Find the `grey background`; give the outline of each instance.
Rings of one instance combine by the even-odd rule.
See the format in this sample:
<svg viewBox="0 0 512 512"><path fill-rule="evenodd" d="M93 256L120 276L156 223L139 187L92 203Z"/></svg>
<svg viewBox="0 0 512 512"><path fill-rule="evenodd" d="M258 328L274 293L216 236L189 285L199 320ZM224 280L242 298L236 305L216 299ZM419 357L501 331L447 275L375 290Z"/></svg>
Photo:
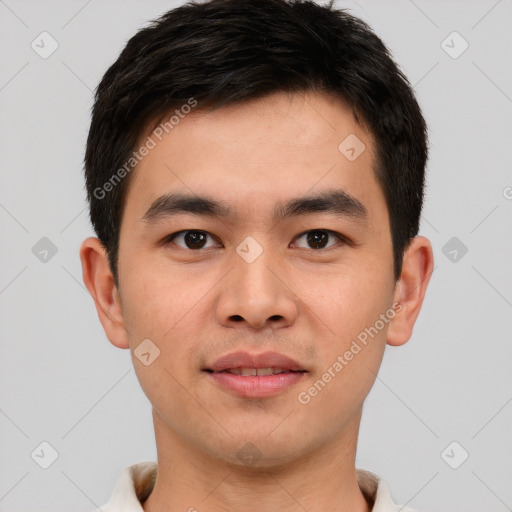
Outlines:
<svg viewBox="0 0 512 512"><path fill-rule="evenodd" d="M136 379L128 352L114 348L107 340L96 315L93 302L83 285L78 250L82 240L93 233L88 220L82 177L82 161L94 88L127 41L144 23L181 2L157 1L120 2L82 1L37 2L0 0L0 110L1 114L0 259L0 511L88 511L107 502L121 469L133 463L156 459L150 407ZM385 41L414 86L430 127L431 149L426 202L421 232L433 242L436 266L412 340L403 347L387 347L381 372L366 402L359 442L357 466L377 472L388 484L395 501L425 511L512 511L511 424L512 414L511 291L511 123L512 1L435 2L405 1L338 2L366 20ZM45 60L30 47L43 30L49 32L60 47ZM49 238L58 251L42 262L37 256L43 236ZM47 470L39 466L51 452L40 445L44 440L54 447L59 457ZM447 37L455 30L470 44L466 52L453 59L446 51L459 52L464 41ZM459 463L464 449L470 456L457 470L447 465ZM453 449L441 454L452 441L460 443Z"/></svg>

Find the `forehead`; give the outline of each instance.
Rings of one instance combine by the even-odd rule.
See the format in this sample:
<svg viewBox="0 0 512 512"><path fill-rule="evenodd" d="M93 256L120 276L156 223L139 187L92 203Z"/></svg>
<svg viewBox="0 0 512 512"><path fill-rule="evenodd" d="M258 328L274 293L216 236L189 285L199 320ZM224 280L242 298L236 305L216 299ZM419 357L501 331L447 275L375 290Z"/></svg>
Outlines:
<svg viewBox="0 0 512 512"><path fill-rule="evenodd" d="M126 209L142 215L153 201L163 194L178 191L216 197L248 212L259 210L272 201L276 202L322 188L342 187L362 202L377 199L369 196L380 193L373 171L374 153L372 137L357 123L349 106L339 99L326 94L308 92L290 94L278 93L259 99L223 107L211 112L197 109L176 119L176 124L158 140L154 135L146 133L141 140L151 136L157 144L141 161L133 172L125 203Z"/></svg>

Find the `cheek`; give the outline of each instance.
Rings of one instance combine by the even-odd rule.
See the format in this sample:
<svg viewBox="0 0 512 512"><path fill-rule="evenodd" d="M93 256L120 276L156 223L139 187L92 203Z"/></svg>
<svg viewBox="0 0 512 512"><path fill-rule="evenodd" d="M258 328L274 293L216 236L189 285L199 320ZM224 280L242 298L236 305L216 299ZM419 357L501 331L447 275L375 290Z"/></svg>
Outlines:
<svg viewBox="0 0 512 512"><path fill-rule="evenodd" d="M144 391L155 395L150 399L158 399L158 392L165 381L173 390L179 382L189 381L198 371L199 363L198 359L199 347L203 348L208 342L208 330L204 326L212 326L214 321L210 296L208 293L218 279L214 275L209 279L198 277L197 272L193 275L189 272L172 272L160 265L152 264L139 265L140 270L130 275L126 272L125 282L130 284L123 290L123 314L129 338L133 362ZM145 339L151 340L159 351L158 357L150 367L145 367L137 358L138 346ZM169 397L168 390L163 396Z"/></svg>
<svg viewBox="0 0 512 512"><path fill-rule="evenodd" d="M173 272L167 267L147 262L136 272L127 273L125 279L127 285L123 291L123 314L126 324L130 331L130 336L136 339L143 337L162 341L172 336L173 332L181 330L182 326L189 323L188 316L201 302L201 298L207 291L207 282L194 279L192 283L185 272Z"/></svg>
<svg viewBox="0 0 512 512"><path fill-rule="evenodd" d="M318 276L316 283L322 289L322 293L318 293L316 288L309 291L305 288L301 291L305 302L317 316L318 328L323 334L316 339L322 360L322 372L314 376L318 383L311 393L312 402L316 403L315 407L329 407L329 403L339 404L339 411L346 411L358 406L370 390L380 365L386 344L387 330L394 313L391 309L393 290L393 281L386 269L379 268L377 261L370 264L361 263L354 269L346 269L328 276Z"/></svg>
<svg viewBox="0 0 512 512"><path fill-rule="evenodd" d="M392 296L388 291L386 283L376 280L360 278L353 280L348 278L337 281L331 280L321 297L317 297L317 301L312 309L317 313L325 327L322 334L316 341L322 360L321 369L311 378L307 388L303 389L298 401L307 412L304 417L306 421L316 422L315 418L325 418L325 413L331 417L331 434L334 435L360 408L374 382L380 366L385 349L387 329L392 315L386 316Z"/></svg>
<svg viewBox="0 0 512 512"><path fill-rule="evenodd" d="M314 279L303 280L303 284L299 289L297 285L298 294L306 305L309 306L324 326L324 333L337 341L333 344L340 348L367 327L374 324L381 314L386 312L392 301L394 287L392 276L384 266L383 261L361 257L355 265L348 265L317 272Z"/></svg>
<svg viewBox="0 0 512 512"><path fill-rule="evenodd" d="M142 389L151 403L161 414L166 416L168 423L178 429L179 421L175 424L177 418L192 420L200 414L197 405L186 391L191 385L193 372L197 372L197 345L201 339L201 327L196 320L198 316L207 315L205 304L201 299L205 294L208 285L197 282L191 287L184 276L179 278L157 265L139 265L140 270L131 275L125 274L125 282L130 284L124 288L123 299L123 314L129 335L131 356L136 374ZM140 343L148 338L157 348L157 356L148 364L138 357Z"/></svg>

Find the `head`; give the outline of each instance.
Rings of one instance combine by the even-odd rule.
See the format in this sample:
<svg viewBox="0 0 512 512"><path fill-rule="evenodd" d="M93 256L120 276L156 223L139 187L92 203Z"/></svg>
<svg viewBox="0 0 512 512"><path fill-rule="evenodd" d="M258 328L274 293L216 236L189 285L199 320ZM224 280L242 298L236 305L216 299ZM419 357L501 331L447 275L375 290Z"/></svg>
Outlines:
<svg viewBox="0 0 512 512"><path fill-rule="evenodd" d="M164 430L206 453L237 463L236 452L248 441L259 447L267 464L283 462L337 437L350 422L356 420L379 367L385 344L400 345L409 340L433 268L429 241L417 236L422 205L427 148L426 125L411 88L381 41L366 24L344 12L305 1L263 0L217 0L189 4L173 9L131 38L115 63L108 69L97 89L85 158L85 173L91 220L98 238L85 241L81 250L84 280L96 302L99 317L112 344L131 349L137 374ZM273 397L240 399L210 381L211 367L217 358L237 349L251 352L278 351L298 361L304 371L302 381ZM149 366L137 358L137 347L147 338L160 354ZM298 408L279 429L273 430L293 408ZM215 417L205 413L209 403Z"/></svg>

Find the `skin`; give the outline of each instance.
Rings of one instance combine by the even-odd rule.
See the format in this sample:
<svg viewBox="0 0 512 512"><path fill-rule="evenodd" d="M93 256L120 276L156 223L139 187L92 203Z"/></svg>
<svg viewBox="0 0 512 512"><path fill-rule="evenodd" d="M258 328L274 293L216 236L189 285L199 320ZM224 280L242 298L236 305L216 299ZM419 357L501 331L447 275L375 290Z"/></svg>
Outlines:
<svg viewBox="0 0 512 512"><path fill-rule="evenodd" d="M384 196L373 171L374 147L372 137L356 122L348 105L323 93L279 94L206 113L198 110L189 114L142 160L132 175L121 223L119 262L119 291L115 287L105 252L97 238L85 239L80 250L84 282L92 296L109 342L120 348L129 348L140 385L152 404L158 459L158 475L153 492L144 504L145 512L167 512L194 509L207 512L264 510L269 512L322 511L365 512L371 509L358 486L354 464L363 402L374 383L386 345L402 345L409 340L423 301L433 266L432 247L425 237L414 238L405 253L400 280L393 279L393 256L389 220ZM298 383L264 400L238 397L215 384L201 368L233 350L282 352L301 363L308 371ZM292 217L275 223L272 214L275 203L329 189L342 189L360 201L368 211L366 220L324 212ZM236 211L236 219L218 219L186 213L164 218L152 225L140 220L153 201L162 194L176 191L208 196L224 202ZM298 395L319 379L365 328L371 326L398 301L402 307L377 335L306 405L298 402ZM199 230L210 234L203 249L189 249L183 236L163 244L168 235L184 230ZM327 230L344 235L351 243L346 243L331 233L326 249L313 248L301 234L308 230ZM355 134L367 147L352 163L337 148L349 134ZM264 251L253 263L247 263L235 250L248 235L254 238ZM160 356L147 367L132 352L148 337L160 350ZM262 456L255 465L246 465L236 454L250 441Z"/></svg>

